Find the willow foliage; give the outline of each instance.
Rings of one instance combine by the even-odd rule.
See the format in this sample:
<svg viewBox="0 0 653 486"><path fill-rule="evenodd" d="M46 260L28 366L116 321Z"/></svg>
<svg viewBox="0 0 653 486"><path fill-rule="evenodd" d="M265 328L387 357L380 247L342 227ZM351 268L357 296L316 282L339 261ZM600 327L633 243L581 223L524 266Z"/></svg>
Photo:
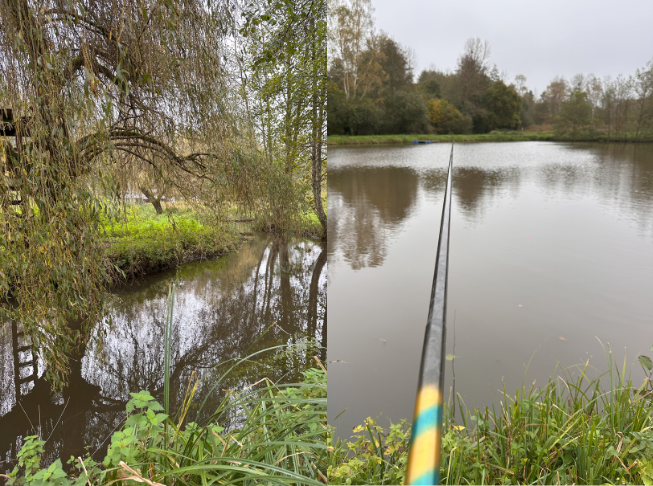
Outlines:
<svg viewBox="0 0 653 486"><path fill-rule="evenodd" d="M0 313L0 319L20 320L48 364L48 379L60 385L66 382L68 356L89 336L89 326L103 316L103 291L111 271L98 238L101 215L111 216L118 189L110 175L117 164L142 163L174 183L189 201L202 201L206 207L219 207L223 194L215 188L231 189L228 167L238 151L233 137L239 122L223 64L224 48L232 8L226 1L208 6L191 0L168 1L142 0L0 0L0 108L12 113L17 136L0 138Z"/></svg>

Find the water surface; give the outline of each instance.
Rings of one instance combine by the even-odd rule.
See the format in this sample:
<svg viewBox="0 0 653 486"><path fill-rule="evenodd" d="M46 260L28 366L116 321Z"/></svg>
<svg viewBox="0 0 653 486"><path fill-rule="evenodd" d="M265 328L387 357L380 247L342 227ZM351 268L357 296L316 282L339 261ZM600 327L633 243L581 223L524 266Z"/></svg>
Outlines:
<svg viewBox="0 0 653 486"><path fill-rule="evenodd" d="M109 301L112 324L107 320L96 325L93 330L94 338L103 334L102 347L97 346L99 339L91 339L81 355L73 357L69 386L60 393L52 394L48 383L43 379L44 363L39 361L35 380L32 366L19 366L31 358L31 351L20 351L26 343L19 324L5 323L0 329L0 474L13 469L13 460L26 435L38 435L47 440L43 464L91 452L99 462L103 459L113 431L123 423L129 393L147 389L162 403L164 347L163 343L166 302L171 282L176 282L171 358L171 409L175 410L181 402L193 375L199 378L197 397L187 416L200 421L213 411L228 389L241 388L265 376L273 380L295 381L302 370L315 365L313 358L319 345L326 345L326 250L318 243L310 240L255 237L234 253L212 261L199 261L138 280L113 292ZM214 389L217 379L227 369L218 365L260 349L291 343L298 349L294 353L270 352ZM206 398L205 414L196 415L199 403ZM18 362L19 374L14 374Z"/></svg>
<svg viewBox="0 0 653 486"><path fill-rule="evenodd" d="M602 344L609 343L620 361L626 348L629 365L653 343L653 144L584 144L525 142L461 144L455 146L449 277L447 352L455 355L455 387L469 407L498 405L497 391L503 380L512 392L525 379L544 384L558 362L564 367L589 361L598 373L606 368ZM329 233L328 252L328 298L333 316L328 350L329 370L329 419L344 437L367 417L381 416L382 421L412 418L424 330L427 316L450 144L412 146L330 148L328 188ZM445 394L452 388L452 362L447 362ZM637 365L632 372L637 381L645 377Z"/></svg>

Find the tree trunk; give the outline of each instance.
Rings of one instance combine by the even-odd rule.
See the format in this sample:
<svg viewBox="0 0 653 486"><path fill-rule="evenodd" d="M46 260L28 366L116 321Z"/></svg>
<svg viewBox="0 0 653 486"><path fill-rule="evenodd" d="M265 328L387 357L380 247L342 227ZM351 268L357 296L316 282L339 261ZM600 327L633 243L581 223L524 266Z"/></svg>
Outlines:
<svg viewBox="0 0 653 486"><path fill-rule="evenodd" d="M327 255L326 248L323 248L316 261L312 274L309 289L308 320L307 333L309 337L316 337L318 314L319 281L323 268L327 261Z"/></svg>
<svg viewBox="0 0 653 486"><path fill-rule="evenodd" d="M152 199L150 201L154 207L156 211L157 214L159 215L163 213L162 205L161 204L160 199Z"/></svg>
<svg viewBox="0 0 653 486"><path fill-rule="evenodd" d="M153 205L155 209L157 214L159 215L163 213L161 202L161 196L155 197L151 191L146 188L139 186L140 191L146 196L149 202Z"/></svg>
<svg viewBox="0 0 653 486"><path fill-rule="evenodd" d="M322 161L321 148L322 144L321 140L313 140L312 161L312 185L315 209L316 214L324 231L325 238L327 234L327 217L323 206L321 194L322 168Z"/></svg>
<svg viewBox="0 0 653 486"><path fill-rule="evenodd" d="M312 111L313 125L311 158L312 164L312 188L316 215L317 215L324 232L325 239L327 235L327 217L323 205L321 196L322 170L322 133L324 121L324 112L325 108L320 102L320 90L327 87L325 82L320 78L319 67L318 72L314 77L314 81L312 97ZM312 66L316 66L317 55L316 48L314 45L311 54Z"/></svg>

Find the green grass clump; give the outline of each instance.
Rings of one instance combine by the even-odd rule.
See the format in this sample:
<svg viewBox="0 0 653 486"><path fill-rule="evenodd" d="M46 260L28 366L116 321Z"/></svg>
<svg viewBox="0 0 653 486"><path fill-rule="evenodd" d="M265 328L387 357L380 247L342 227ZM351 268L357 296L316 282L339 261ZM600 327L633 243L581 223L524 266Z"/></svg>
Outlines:
<svg viewBox="0 0 653 486"><path fill-rule="evenodd" d="M161 270L195 258L203 258L220 255L235 248L239 240L237 232L232 226L215 224L209 225L203 224L200 217L191 210L174 210L158 215L150 205L126 206L124 217L116 221L104 220L104 241L107 247L106 253L112 263L127 278Z"/></svg>
<svg viewBox="0 0 653 486"><path fill-rule="evenodd" d="M298 233L302 236L312 237L313 238L320 238L320 239L324 237L324 232L318 217L314 212L302 214L300 229ZM326 203L325 205L325 212L326 210Z"/></svg>
<svg viewBox="0 0 653 486"><path fill-rule="evenodd" d="M621 371L613 364L611 352L608 356L609 372L591 381L586 374L589 362L578 368L578 376L574 379L569 368L562 375L551 379L543 389L523 386L512 396L503 390L499 409L465 410L458 396L463 418L460 425L453 417L450 404L445 407L446 424L442 442L441 484L653 484L653 387L650 382L652 362L639 358L648 375L641 386L635 386L630 378L626 378L626 361ZM346 442L339 440L333 445L328 470L329 484L403 484L410 437L410 428L405 421L384 429L368 418L364 425L355 429L354 439Z"/></svg>

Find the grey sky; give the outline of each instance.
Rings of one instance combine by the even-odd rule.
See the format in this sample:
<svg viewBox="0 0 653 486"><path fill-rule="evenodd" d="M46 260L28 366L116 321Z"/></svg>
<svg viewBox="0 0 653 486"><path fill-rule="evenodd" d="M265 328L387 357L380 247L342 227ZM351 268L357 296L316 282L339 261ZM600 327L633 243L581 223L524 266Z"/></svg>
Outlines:
<svg viewBox="0 0 653 486"><path fill-rule="evenodd" d="M454 70L466 39L476 36L489 41L492 49L491 63L496 63L500 71L506 70L511 82L516 74L525 74L529 88L541 93L553 77L559 75L568 78L578 73L593 73L602 78L606 75L630 74L653 58L653 0L467 0L463 1L407 0L373 0L377 30L384 30L400 43L413 48L416 54L418 72L432 64L441 70Z"/></svg>

